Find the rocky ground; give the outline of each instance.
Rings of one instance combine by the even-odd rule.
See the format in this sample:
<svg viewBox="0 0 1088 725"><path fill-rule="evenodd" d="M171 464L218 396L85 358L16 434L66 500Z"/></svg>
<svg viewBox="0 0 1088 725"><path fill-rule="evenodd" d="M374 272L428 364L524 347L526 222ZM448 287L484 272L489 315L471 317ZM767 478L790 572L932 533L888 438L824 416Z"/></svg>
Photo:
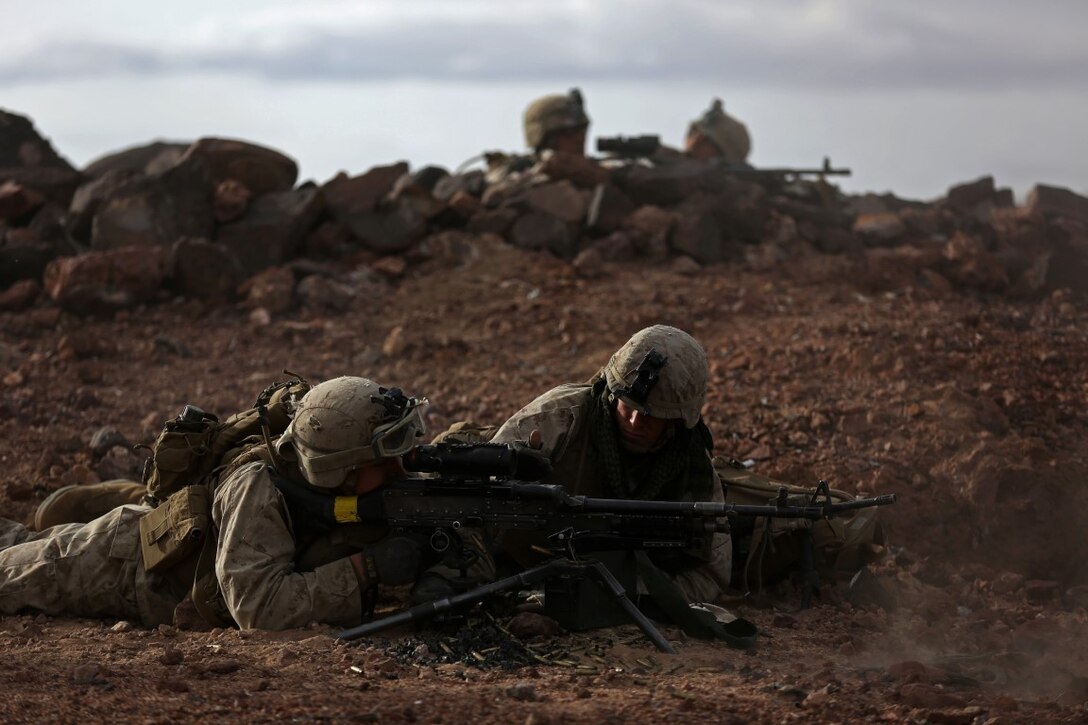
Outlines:
<svg viewBox="0 0 1088 725"><path fill-rule="evenodd" d="M747 256L701 266L686 258L574 266L543 251L526 251L488 235L445 233L376 268L360 260L350 303L333 312L311 305L272 309L253 293L230 305L167 295L102 316L85 317L38 294L16 311L0 312L0 506L4 516L28 521L38 501L62 485L134 474L139 461L120 447L99 458L89 445L96 430L113 425L131 441L147 443L186 402L225 414L250 405L257 392L288 370L314 380L341 374L364 374L428 396L434 431L462 418L497 423L556 382L587 379L630 334L649 323L668 323L692 331L711 355L712 385L704 413L720 454L756 461L756 471L802 483L825 479L845 491L898 494L899 504L882 512L891 543L860 591L837 582L807 611L789 587L726 602L762 629L757 648L741 652L665 630L680 655L660 655L630 627L512 642L497 629L467 654L451 623L446 630L404 631L345 647L326 626L280 633L138 629L129 623L16 616L0 618L0 718L7 722L147 721L616 722L1084 722L1088 717L1088 658L1082 645L1088 613L1088 572L1082 524L1088 511L1088 309L1083 288L1050 284L1013 295L988 289L946 248L935 262L925 249L854 248L827 254L802 243L755 244Z"/></svg>

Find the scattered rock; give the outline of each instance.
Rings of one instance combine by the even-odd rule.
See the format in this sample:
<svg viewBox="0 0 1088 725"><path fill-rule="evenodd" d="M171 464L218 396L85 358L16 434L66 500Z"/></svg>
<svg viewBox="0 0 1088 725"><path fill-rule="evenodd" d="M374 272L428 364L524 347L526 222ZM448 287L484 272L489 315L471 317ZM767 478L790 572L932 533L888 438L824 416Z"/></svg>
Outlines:
<svg viewBox="0 0 1088 725"><path fill-rule="evenodd" d="M25 309L33 305L42 292L41 286L36 279L23 279L16 282L6 289L0 291L0 310L17 311Z"/></svg>
<svg viewBox="0 0 1088 725"><path fill-rule="evenodd" d="M94 251L75 257L64 257L51 262L44 272L43 285L51 298L65 308L77 314L110 312L152 299L162 286L167 250L161 247L150 248L136 246L104 251Z"/></svg>
<svg viewBox="0 0 1088 725"><path fill-rule="evenodd" d="M852 228L855 233L861 235L869 244L888 244L898 241L904 236L905 226L898 213L884 212L885 213L867 214L859 215L855 221Z"/></svg>
<svg viewBox="0 0 1088 725"><path fill-rule="evenodd" d="M169 666L175 666L180 664L185 660L184 655L177 647L167 646L159 657L159 661L164 665Z"/></svg>
<svg viewBox="0 0 1088 725"><path fill-rule="evenodd" d="M961 697L941 690L932 685L919 683L901 685L898 691L899 696L907 706L934 710L946 708L964 707L966 703Z"/></svg>
<svg viewBox="0 0 1088 725"><path fill-rule="evenodd" d="M895 611L898 607L898 601L893 590L872 570L871 566L866 566L858 571L851 579L847 591L846 598L853 605L860 608L877 608L887 611Z"/></svg>
<svg viewBox="0 0 1088 725"><path fill-rule="evenodd" d="M537 701L538 697L535 685L529 682L521 682L507 687L505 693L510 697L516 700L529 702L533 702Z"/></svg>
<svg viewBox="0 0 1088 725"><path fill-rule="evenodd" d="M553 619L544 615L533 612L520 612L511 619L507 625L507 630L516 637L525 640L537 637L547 637L556 635L559 631L559 624Z"/></svg>
<svg viewBox="0 0 1088 725"><path fill-rule="evenodd" d="M265 270L251 277L242 284L239 289L239 294L244 297L247 306L251 308L262 308L272 313L281 313L293 306L295 289L295 275L291 269L284 267L274 267Z"/></svg>
<svg viewBox="0 0 1088 725"><path fill-rule="evenodd" d="M1061 591L1060 586L1058 582L1046 580L1029 580L1025 582L1024 589L1025 594L1029 603L1036 604L1045 604L1053 602L1059 598Z"/></svg>
<svg viewBox="0 0 1088 725"><path fill-rule="evenodd" d="M242 182L232 178L228 178L222 181L216 186L213 205L214 216L217 222L221 224L232 222L243 216L247 209L253 194Z"/></svg>
<svg viewBox="0 0 1088 725"><path fill-rule="evenodd" d="M297 285L296 292L301 305L306 309L315 310L321 312L339 314L349 309L355 302L355 292L350 286L326 276L314 274L303 278Z"/></svg>

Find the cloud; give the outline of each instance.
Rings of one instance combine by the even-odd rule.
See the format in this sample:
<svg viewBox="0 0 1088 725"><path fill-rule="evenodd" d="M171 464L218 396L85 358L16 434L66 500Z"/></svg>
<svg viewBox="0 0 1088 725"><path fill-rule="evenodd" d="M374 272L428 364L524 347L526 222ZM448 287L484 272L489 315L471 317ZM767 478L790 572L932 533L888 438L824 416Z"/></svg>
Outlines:
<svg viewBox="0 0 1088 725"><path fill-rule="evenodd" d="M80 40L55 24L16 51L0 52L0 82L15 83L118 74L239 73L278 80L380 80L405 78L466 81L554 79L563 83L605 79L709 82L730 87L948 89L1087 88L1088 84L1088 44L1083 43L1088 2L1044 0L1029 4L1003 0L917 0L908 4L849 0L709 1L591 0L509 0L505 2L425 0L373 0L369 2L264 3L222 10L196 2L189 23L173 23L156 38L146 24L133 23L143 35L124 34L118 27L85 29Z"/></svg>

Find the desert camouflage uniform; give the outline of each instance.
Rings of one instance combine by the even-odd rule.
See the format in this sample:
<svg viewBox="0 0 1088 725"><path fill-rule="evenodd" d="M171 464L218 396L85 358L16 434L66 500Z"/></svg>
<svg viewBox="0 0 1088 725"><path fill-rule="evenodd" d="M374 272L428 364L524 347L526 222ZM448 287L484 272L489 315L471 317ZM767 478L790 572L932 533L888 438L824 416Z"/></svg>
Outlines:
<svg viewBox="0 0 1088 725"><path fill-rule="evenodd" d="M41 532L31 532L17 523L0 518L0 614L34 611L55 615L127 618L149 626L172 622L174 609L188 592L188 583L145 572L139 541L139 518L150 509L138 506L123 506L89 523L56 526ZM314 621L346 626L361 623L363 616L362 592L350 560L339 558L316 566L312 571L299 571L296 566L296 541L289 514L264 462L253 462L235 470L215 490L211 516L219 534L214 569L224 607L239 627L276 630L300 627Z"/></svg>
<svg viewBox="0 0 1088 725"><path fill-rule="evenodd" d="M542 450L553 462L553 470L542 482L562 485L573 494L597 497L612 497L596 474L589 458L589 426L585 425L589 409L595 404L592 384L563 384L541 395L518 412L503 425L493 438L494 442L511 443L517 441L526 442L534 430L539 430L542 438ZM691 602L713 602L729 585L731 566L731 541L728 534L715 534L707 550L686 552L704 563L688 570L672 573L673 579ZM705 482L710 492L707 501L724 502L721 486L711 467L707 466L711 479ZM522 541L518 537L505 539L500 542L519 549L525 545L539 542ZM664 490L659 496L660 500L678 499Z"/></svg>

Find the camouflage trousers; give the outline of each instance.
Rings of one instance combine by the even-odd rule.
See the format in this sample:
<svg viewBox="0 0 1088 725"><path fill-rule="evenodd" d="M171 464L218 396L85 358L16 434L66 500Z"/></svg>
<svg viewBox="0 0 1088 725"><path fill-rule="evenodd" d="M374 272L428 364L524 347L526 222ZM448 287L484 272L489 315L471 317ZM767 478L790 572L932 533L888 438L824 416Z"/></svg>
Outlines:
<svg viewBox="0 0 1088 725"><path fill-rule="evenodd" d="M128 619L149 627L172 622L174 609L184 593L175 593L164 578L145 572L139 541L139 519L147 507L125 505L85 524L65 524L34 532L16 522L0 518L0 614L39 612L49 615Z"/></svg>

